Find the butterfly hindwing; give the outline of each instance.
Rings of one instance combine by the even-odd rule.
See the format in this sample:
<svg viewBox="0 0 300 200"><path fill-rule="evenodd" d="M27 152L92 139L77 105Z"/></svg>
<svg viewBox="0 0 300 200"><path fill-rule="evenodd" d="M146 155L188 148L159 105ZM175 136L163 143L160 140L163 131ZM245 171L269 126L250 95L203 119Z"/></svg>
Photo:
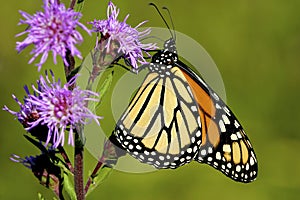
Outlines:
<svg viewBox="0 0 300 200"><path fill-rule="evenodd" d="M201 144L196 160L203 163L206 163L221 171L227 176L237 181L244 182L250 182L256 179L257 173L257 160L251 144L242 127L234 115L226 105L221 100L217 101L216 99L216 115L210 119L210 123L205 124L207 128L206 133L206 140ZM215 136L216 132L220 134L218 141L211 142L210 138ZM218 132L213 127L211 130L211 126L215 126L216 123L218 127ZM211 117L205 116L205 119Z"/></svg>
<svg viewBox="0 0 300 200"><path fill-rule="evenodd" d="M173 67L165 70L167 75L163 76L155 72L150 72L147 76L125 112L121 117L117 124L115 134L111 137L116 137L122 148L127 150L130 154L138 159L142 162L150 164L158 168L176 168L193 160L198 151L201 140L201 123L197 108L197 104L186 81L184 76L179 68Z"/></svg>
<svg viewBox="0 0 300 200"><path fill-rule="evenodd" d="M195 158L195 160L202 163L206 163L221 171L227 176L237 181L244 182L251 182L257 177L257 160L251 144L242 127L232 112L215 92L205 83L203 79L192 71L185 65L179 62L178 64L183 71L198 103L199 109L199 114L203 125L201 130L202 132L202 142L200 146L198 154Z"/></svg>

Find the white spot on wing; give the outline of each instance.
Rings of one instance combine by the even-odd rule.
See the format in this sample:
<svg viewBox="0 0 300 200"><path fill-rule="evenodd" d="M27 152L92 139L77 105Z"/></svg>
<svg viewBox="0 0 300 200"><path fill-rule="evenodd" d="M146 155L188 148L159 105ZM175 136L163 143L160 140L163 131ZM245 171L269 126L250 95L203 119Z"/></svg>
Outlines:
<svg viewBox="0 0 300 200"><path fill-rule="evenodd" d="M217 94L215 93L213 93L213 98L214 96L215 100L219 101L219 98Z"/></svg>
<svg viewBox="0 0 300 200"><path fill-rule="evenodd" d="M241 171L241 169L240 165L237 165L236 167L236 171L239 172Z"/></svg>
<svg viewBox="0 0 300 200"><path fill-rule="evenodd" d="M255 163L253 157L251 157L250 160L250 164L252 167Z"/></svg>
<svg viewBox="0 0 300 200"><path fill-rule="evenodd" d="M219 152L216 153L216 158L217 160L221 160L221 153Z"/></svg>
<svg viewBox="0 0 300 200"><path fill-rule="evenodd" d="M242 137L242 136L240 132L237 132L237 136L240 140Z"/></svg>
<svg viewBox="0 0 300 200"><path fill-rule="evenodd" d="M248 172L249 168L249 164L247 162L245 170L246 169Z"/></svg>
<svg viewBox="0 0 300 200"><path fill-rule="evenodd" d="M139 144L138 146L137 144L136 149L141 150L142 148Z"/></svg>
<svg viewBox="0 0 300 200"><path fill-rule="evenodd" d="M230 124L230 122L227 116L226 115L222 115L222 118L225 124Z"/></svg>
<svg viewBox="0 0 300 200"><path fill-rule="evenodd" d="M195 141L195 137L192 137L191 140L192 143L196 142Z"/></svg>
<svg viewBox="0 0 300 200"><path fill-rule="evenodd" d="M226 132L226 129L223 121L221 119L219 122L219 125L221 132Z"/></svg>
<svg viewBox="0 0 300 200"><path fill-rule="evenodd" d="M206 150L204 149L202 150L200 151L202 152L200 152L202 156L205 156L206 154Z"/></svg>
<svg viewBox="0 0 300 200"><path fill-rule="evenodd" d="M128 136L130 135L126 136L127 141L128 140L131 140L132 138L132 136Z"/></svg>
<svg viewBox="0 0 300 200"><path fill-rule="evenodd" d="M227 166L229 169L233 166L232 165L231 163L228 163Z"/></svg>
<svg viewBox="0 0 300 200"><path fill-rule="evenodd" d="M231 134L231 137L230 135L231 140L235 140L233 141L238 140L238 138L236 134Z"/></svg>
<svg viewBox="0 0 300 200"><path fill-rule="evenodd" d="M237 121L236 119L234 122L235 127L238 128L239 128L240 125Z"/></svg>
<svg viewBox="0 0 300 200"><path fill-rule="evenodd" d="M227 114L227 115L231 116L229 109L225 106L224 105L223 109Z"/></svg>
<svg viewBox="0 0 300 200"><path fill-rule="evenodd" d="M194 153L197 152L198 149L197 146L194 146L193 151Z"/></svg>
<svg viewBox="0 0 300 200"><path fill-rule="evenodd" d="M191 110L194 112L198 111L197 110L197 107L195 106L191 106Z"/></svg>
<svg viewBox="0 0 300 200"><path fill-rule="evenodd" d="M193 97L193 94L189 86L188 85L187 89L191 96L192 95Z"/></svg>

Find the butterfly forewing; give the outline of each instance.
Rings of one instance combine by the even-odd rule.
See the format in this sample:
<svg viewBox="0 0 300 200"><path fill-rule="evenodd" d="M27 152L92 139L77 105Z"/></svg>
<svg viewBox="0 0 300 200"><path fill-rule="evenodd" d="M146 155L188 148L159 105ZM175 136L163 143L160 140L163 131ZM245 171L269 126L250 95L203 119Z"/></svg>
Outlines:
<svg viewBox="0 0 300 200"><path fill-rule="evenodd" d="M111 137L115 137L120 146L142 162L150 164L158 168L176 168L191 161L198 152L201 141L201 124L196 102L189 86L183 74L179 68L174 67L169 69L165 68L167 75L163 76L155 72L150 72L147 76L125 112L120 119L117 124L115 132Z"/></svg>

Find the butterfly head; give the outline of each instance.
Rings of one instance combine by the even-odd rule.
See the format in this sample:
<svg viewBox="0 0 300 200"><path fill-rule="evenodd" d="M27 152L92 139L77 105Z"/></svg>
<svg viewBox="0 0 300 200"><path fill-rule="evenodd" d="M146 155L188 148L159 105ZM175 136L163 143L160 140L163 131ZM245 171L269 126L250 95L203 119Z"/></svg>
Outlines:
<svg viewBox="0 0 300 200"><path fill-rule="evenodd" d="M176 45L174 38L172 38L168 39L166 42L165 40L164 46L164 50L170 52L174 53L172 54L177 54L177 50Z"/></svg>
<svg viewBox="0 0 300 200"><path fill-rule="evenodd" d="M171 38L165 42L164 45L164 49L159 51L155 54L152 56L152 60L149 68L151 72L152 71L155 71L160 73L161 75L162 73L162 71L168 70L174 66L178 59L177 51L175 43L175 39Z"/></svg>

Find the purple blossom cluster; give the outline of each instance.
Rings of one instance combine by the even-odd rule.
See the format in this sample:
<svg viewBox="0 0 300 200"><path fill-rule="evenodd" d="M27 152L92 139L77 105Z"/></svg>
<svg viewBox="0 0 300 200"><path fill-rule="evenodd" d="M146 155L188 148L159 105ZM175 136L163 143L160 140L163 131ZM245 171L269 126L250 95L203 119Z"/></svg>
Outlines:
<svg viewBox="0 0 300 200"><path fill-rule="evenodd" d="M51 76L49 76L47 72L45 78L41 76L37 83L37 87L33 86L32 87L35 93L31 94L26 86L25 88L27 95L24 99L24 105L13 95L13 97L20 106L20 110L17 112L11 110L5 106L4 109L17 117L17 118L27 131L31 132L33 129L40 128L37 130L46 130L42 127L46 127L47 133L41 132L39 136L34 133L38 138L45 138L45 134L47 135L45 144L52 143L55 148L64 144L65 138L65 132L69 131L68 144L74 145L73 131L77 124L86 124L88 119L94 119L99 125L98 119L102 118L95 115L87 106L89 101L98 101L98 99L91 97L98 97L97 93L87 90L81 90L78 86L71 90L68 88L75 83L77 76L73 77L70 81L63 85L62 85L60 80L56 81L53 73L50 71Z"/></svg>
<svg viewBox="0 0 300 200"><path fill-rule="evenodd" d="M39 11L33 15L30 15L24 11L20 11L20 13L25 19L20 20L19 24L25 24L29 27L26 30L18 34L17 36L28 34L26 38L21 42L17 42L17 46L16 48L18 52L23 50L32 43L34 47L31 53L34 56L28 61L31 63L40 55L42 55L40 61L37 65L40 72L41 67L45 62L48 57L50 51L53 55L53 60L56 65L56 56L59 55L63 58L64 64L68 66L68 63L66 59L66 52L70 51L71 55L76 57L82 58L80 51L76 47L75 45L83 41L83 37L76 29L77 26L89 33L91 32L81 23L79 21L82 15L79 13L71 9L67 9L64 4L58 2L58 0L44 0L44 12Z"/></svg>
<svg viewBox="0 0 300 200"><path fill-rule="evenodd" d="M93 32L101 33L102 38L107 39L107 43L104 54L111 50L112 43L117 45L117 49L118 55L127 59L133 68L137 69L139 65L147 63L143 56L143 53L156 48L155 44L145 44L140 41L150 33L150 28L140 31L136 30L143 25L146 21L139 24L134 28L127 24L128 14L122 22L118 21L119 9L111 2L108 3L107 14L107 19L103 20L95 20L91 22L92 26L92 30L87 29L84 25L79 22L82 14L71 9L67 9L64 4L57 0L43 0L43 7L44 11L38 11L33 16L23 11L19 11L24 18L18 24L27 24L28 28L16 36L27 34L27 37L21 42L17 42L16 48L19 52L23 50L28 46L32 44L34 47L31 53L33 56L28 63L32 63L41 54L40 62L37 65L39 71L46 60L51 51L53 55L53 59L55 64L57 55L61 56L66 66L69 64L66 58L66 53L70 52L71 55L81 58L81 52L74 46L83 41L81 34L75 29L79 27L88 33ZM87 107L89 101L97 101L97 94L88 90L82 90L77 87L69 89L71 85L75 85L76 79L79 75L76 75L63 86L60 80L56 81L51 70L51 77L46 73L45 77L41 76L38 81L37 87L32 86L33 91L32 95L26 85L24 88L27 94L24 98L24 102L19 101L17 97L13 95L13 97L20 107L18 112L13 111L4 105L3 109L16 116L19 121L27 131L47 144L51 143L55 148L65 143L65 132L69 132L68 143L74 145L73 131L78 124L85 124L87 119L93 119L98 123L99 117L92 113Z"/></svg>
<svg viewBox="0 0 300 200"><path fill-rule="evenodd" d="M119 9L111 2L109 2L107 10L107 20L95 20L88 23L93 24L92 31L96 32L101 33L102 36L108 40L106 47L107 51L110 51L111 43L116 42L118 45L118 54L123 56L124 58L129 60L133 68L137 69L140 64L145 64L147 63L143 56L143 52L150 50L156 49L156 45L151 43L144 44L140 41L152 32L151 31L150 28L144 30L140 32L138 30L142 25L146 23L146 21L142 22L133 28L125 22L129 16L128 14L122 22L118 22L117 18L119 14Z"/></svg>
<svg viewBox="0 0 300 200"><path fill-rule="evenodd" d="M103 66L95 65L100 69L104 69L113 63L117 65L120 58L124 58L126 64L130 65L134 69L138 69L139 65L148 64L143 54L150 55L147 50L153 50L157 48L155 44L142 42L150 33L150 28L139 31L138 29L147 22L145 20L133 28L127 22L128 14L122 22L118 21L119 10L112 2L108 2L107 19L89 22L92 26L91 30L80 22L82 14L73 10L73 5L81 3L73 0L69 9L59 0L43 0L43 10L31 15L23 11L19 11L22 17L19 24L27 27L24 31L16 35L18 37L26 35L25 40L16 42L16 49L19 53L29 46L32 46L30 64L40 57L37 64L39 72L51 53L55 64L57 64L57 55L63 60L67 83L63 84L60 79L56 80L54 74L51 70L40 76L36 85L24 86L26 94L21 102L15 95L11 95L20 107L16 112L6 106L2 108L14 116L31 136L25 134L25 138L42 151L41 155L21 157L17 155L12 155L11 160L30 168L35 176L41 181L42 177L46 178L45 186L48 187L48 180L50 176L58 183L55 192L60 199L64 181L61 174L67 169L74 174L74 182L77 199L82 199L86 191L82 191L83 187L75 187L83 183L83 170L82 153L84 145L83 136L83 126L93 120L99 125L99 121L102 117L96 115L88 106L92 102L99 102L99 95L93 91L80 89L76 84L81 68L75 68L75 57L82 59L81 52L77 49L77 45L83 42L83 37L77 29L89 33L95 32L102 37L97 39L96 48L100 60L107 55L117 55L107 62L102 62ZM63 147L67 140L68 144L74 146L74 169ZM99 75L93 66L86 88L92 88L89 82L94 74ZM103 45L99 49L100 41L104 41ZM68 194L73 195L70 187ZM58 153L63 159L56 157Z"/></svg>
<svg viewBox="0 0 300 200"><path fill-rule="evenodd" d="M22 41L17 43L16 50L20 52L33 43L34 47L30 53L34 55L29 61L31 64L40 54L41 56L40 62L37 64L39 72L48 57L51 51L53 55L53 63L57 63L56 59L57 55L61 56L66 66L70 65L67 60L67 51L73 56L76 56L82 58L80 51L75 46L83 41L83 36L75 29L78 27L90 34L91 31L100 33L108 39L106 50L110 52L111 43L115 41L118 45L118 54L128 60L133 68L137 69L140 64L146 64L147 62L143 56L143 52L147 53L147 50L151 50L156 49L156 45L151 43L142 44L141 40L151 33L150 27L140 32L138 29L147 21L143 21L134 28L127 24L126 21L129 16L128 14L122 22L117 20L119 13L119 9L111 2L109 2L107 10L107 20L96 20L88 23L92 24L92 30L90 30L79 21L82 16L82 14L71 9L67 9L64 4L61 3L57 0L43 0L44 4L43 8L44 12L40 11L32 15L20 10L20 14L25 18L19 21L19 25L24 24L28 25L28 28L24 31L16 35L19 36L27 34L27 37Z"/></svg>

